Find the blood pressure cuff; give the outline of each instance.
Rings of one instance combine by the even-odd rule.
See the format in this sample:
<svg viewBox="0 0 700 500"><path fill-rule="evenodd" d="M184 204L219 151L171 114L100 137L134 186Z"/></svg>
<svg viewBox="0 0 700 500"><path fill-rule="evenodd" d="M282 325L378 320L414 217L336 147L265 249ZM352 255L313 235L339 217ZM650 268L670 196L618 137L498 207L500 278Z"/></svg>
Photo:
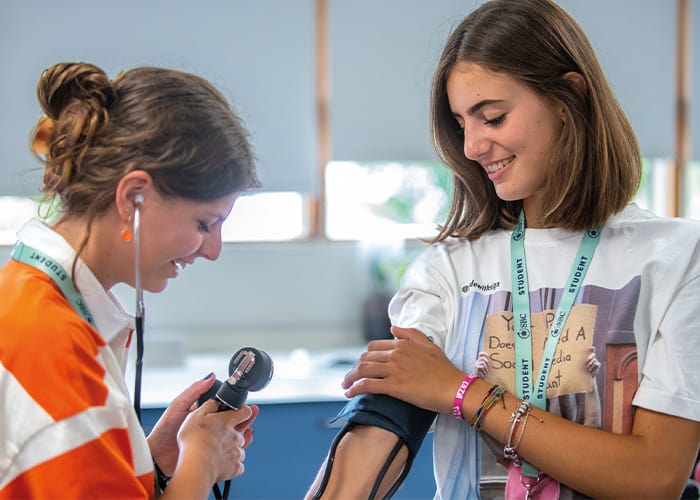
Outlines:
<svg viewBox="0 0 700 500"><path fill-rule="evenodd" d="M352 398L332 421L346 419L348 425L364 425L380 427L395 434L407 445L411 458L416 455L437 413L429 411L392 397L379 394L363 394Z"/></svg>

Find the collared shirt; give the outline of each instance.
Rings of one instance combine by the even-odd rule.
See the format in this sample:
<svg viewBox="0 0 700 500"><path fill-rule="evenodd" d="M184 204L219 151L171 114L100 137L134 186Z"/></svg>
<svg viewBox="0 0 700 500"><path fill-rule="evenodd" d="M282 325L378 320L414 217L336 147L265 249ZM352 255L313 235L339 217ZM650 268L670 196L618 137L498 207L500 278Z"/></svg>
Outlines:
<svg viewBox="0 0 700 500"><path fill-rule="evenodd" d="M79 258L76 262L74 281L94 317L98 332L77 314L51 278L31 266L12 260L0 268L0 364L0 402L3 413L0 423L0 498L34 497L91 498L101 497L148 498L154 496L152 463L149 449L125 385L124 373L134 321L109 291L105 290L87 266ZM48 255L71 273L76 252L61 236L39 221L33 219L19 231L18 236L23 243Z"/></svg>

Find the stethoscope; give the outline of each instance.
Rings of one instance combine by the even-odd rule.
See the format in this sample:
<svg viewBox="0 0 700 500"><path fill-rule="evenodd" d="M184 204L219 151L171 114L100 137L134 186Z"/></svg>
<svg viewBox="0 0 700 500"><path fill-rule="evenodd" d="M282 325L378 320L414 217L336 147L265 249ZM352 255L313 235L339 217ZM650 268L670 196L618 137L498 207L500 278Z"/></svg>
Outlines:
<svg viewBox="0 0 700 500"><path fill-rule="evenodd" d="M243 348L237 352L231 360L229 367L230 376L225 382L217 381L208 392L200 397L198 404L212 397L217 398L221 404L227 407L221 409L238 409L245 401L249 390L256 391L262 389L270 382L273 372L273 363L270 357L263 351L252 348ZM134 198L134 214L133 237L135 255L134 259L135 277L134 283L135 295L135 314L136 352L133 406L140 424L141 422L141 392L144 346L144 315L145 311L141 278L140 221L140 211L144 198L142 194L136 194ZM230 479L225 481L223 494L220 490L218 484L213 485L212 490L216 499L228 499L230 484Z"/></svg>
<svg viewBox="0 0 700 500"><path fill-rule="evenodd" d="M144 348L144 310L143 291L141 281L141 262L140 239L140 208L144 200L143 194L135 194L134 201L134 219L133 236L135 256L135 322L136 344L135 378L134 387L134 398L133 405L139 421L141 424L141 390Z"/></svg>

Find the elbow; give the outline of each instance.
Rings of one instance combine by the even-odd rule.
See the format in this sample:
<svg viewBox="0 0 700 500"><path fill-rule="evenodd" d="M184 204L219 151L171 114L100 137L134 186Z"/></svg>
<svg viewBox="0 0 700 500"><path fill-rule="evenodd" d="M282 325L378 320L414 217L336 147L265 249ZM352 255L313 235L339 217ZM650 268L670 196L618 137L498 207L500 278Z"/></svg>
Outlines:
<svg viewBox="0 0 700 500"><path fill-rule="evenodd" d="M648 475L645 480L641 481L639 477L631 478L635 482L635 486L629 490L637 493L631 496L638 498L658 499L665 498L680 498L683 491L688 481L688 476L677 470L669 470L660 465L656 472Z"/></svg>
<svg viewBox="0 0 700 500"><path fill-rule="evenodd" d="M680 498L683 492L685 487L688 483L689 476L684 474L679 473L679 471L673 471L663 475L666 477L660 478L656 490L652 496L654 498Z"/></svg>

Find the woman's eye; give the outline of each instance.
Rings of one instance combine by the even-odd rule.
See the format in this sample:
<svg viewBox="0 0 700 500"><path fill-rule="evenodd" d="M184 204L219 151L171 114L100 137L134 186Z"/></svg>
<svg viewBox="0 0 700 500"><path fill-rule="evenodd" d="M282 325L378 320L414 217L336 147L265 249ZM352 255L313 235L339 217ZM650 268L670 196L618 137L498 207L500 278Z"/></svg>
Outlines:
<svg viewBox="0 0 700 500"><path fill-rule="evenodd" d="M505 119L506 115L505 113L503 114L498 116L492 119L486 120L485 119L485 124L491 126L496 126L502 124Z"/></svg>
<svg viewBox="0 0 700 500"><path fill-rule="evenodd" d="M200 221L198 224L199 228L200 231L209 233L208 232L210 231L210 228L208 224Z"/></svg>

